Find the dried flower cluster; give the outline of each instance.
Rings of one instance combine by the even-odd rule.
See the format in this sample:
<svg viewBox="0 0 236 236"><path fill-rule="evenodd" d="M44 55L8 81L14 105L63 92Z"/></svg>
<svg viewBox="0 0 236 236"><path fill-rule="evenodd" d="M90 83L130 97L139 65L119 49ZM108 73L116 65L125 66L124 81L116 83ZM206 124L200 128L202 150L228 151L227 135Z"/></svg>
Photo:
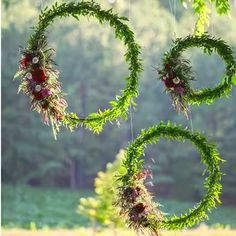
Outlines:
<svg viewBox="0 0 236 236"><path fill-rule="evenodd" d="M61 90L61 84L58 80L59 72L53 68L53 62L51 58L53 54L53 49L47 48L45 40L41 43L35 51L27 49L22 52L22 54L19 65L19 70L15 77L19 77L23 80L19 87L19 92L21 91L31 98L31 109L38 111L42 115L42 119L44 123L48 125L51 123L53 130L54 135L56 138L56 134L59 130L59 127L63 119L65 114L65 110L67 106L67 102L65 101L64 96Z"/></svg>
<svg viewBox="0 0 236 236"><path fill-rule="evenodd" d="M160 221L164 218L161 213L157 208L157 204L151 201L152 197L150 193L147 190L145 186L145 180L152 175L149 170L144 170L134 176L134 180L132 185L124 187L120 187L119 192L119 198L116 202L116 205L120 207L120 214L125 216L130 227L137 231L144 231L151 228L152 235L159 235L159 233L156 229L156 226L152 225L149 219L154 217Z"/></svg>
<svg viewBox="0 0 236 236"><path fill-rule="evenodd" d="M190 94L191 90L189 82L194 79L193 78L190 63L188 60L186 60L178 58L177 60L167 60L164 64L163 69L159 70L158 69L159 79L165 84L166 90L170 95L174 107L177 112L183 112L186 117L188 118L189 114L189 108L188 101L185 97Z"/></svg>

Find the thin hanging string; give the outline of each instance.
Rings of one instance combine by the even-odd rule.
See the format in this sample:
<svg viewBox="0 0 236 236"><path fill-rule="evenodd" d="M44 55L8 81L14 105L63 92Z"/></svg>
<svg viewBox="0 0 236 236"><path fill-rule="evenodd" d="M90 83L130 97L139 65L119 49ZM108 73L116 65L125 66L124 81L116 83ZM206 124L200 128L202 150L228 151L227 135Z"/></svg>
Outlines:
<svg viewBox="0 0 236 236"><path fill-rule="evenodd" d="M170 11L173 17L173 25L174 31L173 35L175 39L177 38L177 34L176 29L177 29L176 16L176 0L169 0L169 5ZM192 133L194 129L193 128L193 122L192 113L191 106L189 106L188 109L188 119L190 123L190 129Z"/></svg>
<svg viewBox="0 0 236 236"><path fill-rule="evenodd" d="M176 33L177 29L176 18L176 0L173 0L174 10L174 38L177 38L177 31Z"/></svg>
<svg viewBox="0 0 236 236"><path fill-rule="evenodd" d="M193 134L194 129L193 124L193 114L191 106L189 104L189 115L190 129Z"/></svg>
<svg viewBox="0 0 236 236"><path fill-rule="evenodd" d="M44 7L43 4L43 0L40 0L40 7L41 11L42 11Z"/></svg>
<svg viewBox="0 0 236 236"><path fill-rule="evenodd" d="M176 37L176 0L169 0L169 6L171 14L173 18L173 31L174 29L173 35L175 39ZM172 6L173 4L173 8Z"/></svg>
<svg viewBox="0 0 236 236"><path fill-rule="evenodd" d="M213 8L213 3L211 6L211 23L210 21L211 27L211 33L213 36L214 32L214 24L213 19L214 21Z"/></svg>
<svg viewBox="0 0 236 236"><path fill-rule="evenodd" d="M188 116L189 114L190 127L192 134L194 129L193 126L193 120L191 107L189 104L189 112Z"/></svg>
<svg viewBox="0 0 236 236"><path fill-rule="evenodd" d="M129 111L130 115L130 124L131 138L132 142L134 139L133 124L133 119L132 108L133 110L132 102L133 102L131 97L130 106L130 113Z"/></svg>
<svg viewBox="0 0 236 236"><path fill-rule="evenodd" d="M174 17L173 22L174 33L173 34L175 39L177 38L177 34L176 29L177 29L176 16L176 0L169 0L169 5L172 16ZM193 131L193 124L192 113L191 106L189 106L188 109L188 119L190 123L190 129L192 133ZM172 6L173 4L173 8Z"/></svg>
<svg viewBox="0 0 236 236"><path fill-rule="evenodd" d="M211 12L210 27L209 25L212 36L214 33L214 21L213 23L214 18L214 14L213 10L214 8L212 3L211 6ZM193 120L191 108L189 105L189 114L190 126L192 133L193 131Z"/></svg>
<svg viewBox="0 0 236 236"><path fill-rule="evenodd" d="M133 100L131 97L129 110L130 122L130 127L131 141L135 140L134 139L133 123L133 114L132 112L133 108L132 104ZM131 24L131 0L129 0L128 7L128 18Z"/></svg>

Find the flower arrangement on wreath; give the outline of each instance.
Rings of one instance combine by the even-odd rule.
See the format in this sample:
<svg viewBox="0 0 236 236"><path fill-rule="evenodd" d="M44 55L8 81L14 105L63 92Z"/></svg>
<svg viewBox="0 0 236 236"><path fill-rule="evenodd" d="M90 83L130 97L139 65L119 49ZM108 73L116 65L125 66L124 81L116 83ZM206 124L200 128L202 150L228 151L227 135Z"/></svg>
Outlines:
<svg viewBox="0 0 236 236"><path fill-rule="evenodd" d="M188 117L189 113L189 104L188 97L191 93L192 89L190 84L193 79L194 81L194 77L191 68L190 61L185 59L181 57L177 58L171 58L167 53L166 56L164 60L164 67L162 70L158 70L159 76L159 77L164 84L166 88L166 92L170 95L172 102L172 104L175 109L178 113L183 112L186 117Z"/></svg>
<svg viewBox="0 0 236 236"><path fill-rule="evenodd" d="M53 68L55 64L52 58L54 52L53 48L48 47L45 37L42 37L42 40L40 40L36 49L32 50L26 49L21 52L21 57L19 65L19 70L17 75L23 78L18 90L19 93L21 91L30 97L31 106L31 110L35 110L41 114L43 122L48 125L51 123L54 135L59 131L59 127L65 116L65 112L67 107L67 103L65 99L65 95L62 91L61 84L58 80L59 75L59 71Z"/></svg>
<svg viewBox="0 0 236 236"><path fill-rule="evenodd" d="M157 226L153 224L150 219L153 218L160 222L164 219L162 212L158 208L159 204L152 201L152 194L146 187L148 178L152 178L151 170L146 169L142 169L142 170L138 172L133 176L132 181L125 185L118 188L118 196L115 205L120 208L120 215L124 216L127 220L128 226L136 231L140 231L145 232L147 228L150 229L150 232L154 232L154 235L159 235L159 230Z"/></svg>

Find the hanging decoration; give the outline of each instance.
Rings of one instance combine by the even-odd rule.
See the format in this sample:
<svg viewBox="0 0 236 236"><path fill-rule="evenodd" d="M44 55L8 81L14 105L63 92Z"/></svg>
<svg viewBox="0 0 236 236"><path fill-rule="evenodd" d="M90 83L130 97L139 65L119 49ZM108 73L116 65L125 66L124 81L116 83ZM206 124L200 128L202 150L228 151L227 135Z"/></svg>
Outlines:
<svg viewBox="0 0 236 236"><path fill-rule="evenodd" d="M219 197L222 187L220 181L221 181L222 173L220 169L220 163L223 162L214 144L208 142L206 138L197 132L193 133L179 126L169 123L166 125L163 123L152 127L147 130L143 130L139 136L130 144L126 151L126 155L123 164L126 172L117 177L120 184L119 188L117 189L116 204L120 209L120 214L124 216L129 226L138 231L146 232L147 231L152 235L159 235L159 230L164 229L172 230L175 229L181 229L193 226L207 217L207 212L216 207L216 203L220 203ZM204 184L206 191L205 195L201 201L185 213L178 216L166 217L160 210L159 205L152 200L153 196L148 190L145 184L147 179L151 174L151 170L143 169L144 155L144 149L148 143L149 144L157 143L160 138L165 138L169 140L174 140L183 141L187 139L196 146L201 156L201 161L205 164L206 168L203 174L207 174Z"/></svg>
<svg viewBox="0 0 236 236"><path fill-rule="evenodd" d="M138 79L139 75L142 70L142 66L140 58L140 46L135 42L134 34L124 22L127 18L120 17L111 10L102 10L100 6L93 1L89 2L83 1L78 3L72 2L59 5L56 3L50 8L46 8L40 13L38 23L33 29L34 31L29 40L27 48L22 51L22 57L20 60L19 69L14 78L20 78L22 81L19 87L19 91L21 91L30 97L31 105L31 109L36 111L42 115L44 124L51 124L55 137L61 125L68 126L71 130L79 126L77 125L85 126L96 133L101 132L103 127L106 122L115 120L120 117L127 118L130 103L132 98L138 96ZM114 28L116 37L123 42L127 49L125 59L129 66L129 75L126 79L126 87L121 92L121 96L116 96L116 100L108 102L112 107L103 111L100 110L96 113L92 113L85 118L81 118L74 113L69 113L66 111L67 105L59 80L59 71L55 68L55 64L52 58L55 51L48 45L46 33L47 28L54 22L56 18L66 17L71 15L78 20L83 16L94 17L102 24L107 22Z"/></svg>
<svg viewBox="0 0 236 236"><path fill-rule="evenodd" d="M31 104L31 109L40 113L45 124L51 124L55 138L60 126L66 126L72 130L80 125L88 128L95 133L100 133L107 122L116 120L120 117L127 118L132 98L138 96L138 79L143 67L140 58L140 46L136 43L134 34L124 22L128 20L115 14L110 10L102 10L100 6L93 1L82 1L78 3L73 2L60 4L56 3L50 8L46 8L40 12L38 24L34 28L26 48L22 50L22 56L19 63L19 69L14 78L21 78L19 90L29 96ZM115 205L120 208L120 214L125 217L128 224L133 230L144 232L148 231L151 235L156 236L160 235L160 230L165 229L172 230L190 227L207 218L207 212L214 208L220 201L219 197L222 187L220 182L222 175L220 168L221 159L215 145L208 142L206 138L197 132L191 132L177 125L161 123L141 132L139 136L128 146L123 164L125 171L116 178L120 184L117 190ZM129 74L126 79L126 86L115 100L109 102L112 108L90 114L85 118L81 118L76 114L67 112L67 103L59 79L59 70L55 68L53 57L56 51L48 45L46 31L56 18L68 17L72 16L79 21L81 16L94 17L102 24L108 22L115 32L115 37L123 42L127 49L124 56L129 68ZM159 78L164 84L171 97L175 110L189 116L189 105L205 103L209 104L224 96L228 96L235 81L236 64L231 47L221 39L215 38L206 34L177 39L170 50L164 55L162 68L158 69ZM153 196L147 187L147 181L152 175L151 170L143 167L144 157L144 149L147 144L157 143L160 138L173 139L180 141L189 140L199 151L202 162L207 166L203 174L207 174L204 185L206 192L202 200L191 209L179 216L167 217L160 209L160 205L153 201ZM184 58L182 54L185 50L194 47L202 48L204 52L210 54L216 52L226 64L226 73L221 83L214 88L208 88L197 90L192 89L192 81L195 80L190 61Z"/></svg>
<svg viewBox="0 0 236 236"><path fill-rule="evenodd" d="M189 114L189 105L199 105L203 103L210 104L215 101L215 100L224 96L228 96L232 88L232 79L236 73L236 62L233 55L233 50L227 43L220 39L205 34L201 36L188 36L184 38L179 38L174 41L173 46L164 56L162 68L158 69L159 79L164 83L167 92L170 96L174 107L177 112L183 112L188 118ZM203 49L204 53L212 54L214 52L218 54L226 64L226 72L224 77L220 84L213 88L207 88L199 90L192 89L192 81L196 79L193 73L190 61L184 58L182 54L185 50L193 47L197 47Z"/></svg>

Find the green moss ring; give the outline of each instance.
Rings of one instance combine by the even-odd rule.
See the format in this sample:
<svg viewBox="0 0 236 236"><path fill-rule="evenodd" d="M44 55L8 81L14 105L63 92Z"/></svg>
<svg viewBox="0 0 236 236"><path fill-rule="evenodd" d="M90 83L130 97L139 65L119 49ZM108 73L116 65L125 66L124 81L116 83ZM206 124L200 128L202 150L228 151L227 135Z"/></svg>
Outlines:
<svg viewBox="0 0 236 236"><path fill-rule="evenodd" d="M236 62L233 56L233 51L231 47L225 42L221 39L217 39L211 36L205 34L201 36L188 36L185 38L179 38L174 41L173 46L169 51L165 53L163 60L163 65L158 71L159 75L159 79L165 83L166 91L170 94L174 107L177 112L182 112L188 117L188 109L189 105L194 104L199 105L203 103L210 104L219 98L229 95L232 88L232 79L236 73ZM226 65L226 71L225 76L223 80L220 84L213 88L207 88L199 90L194 90L191 86L190 82L195 79L192 72L191 67L190 61L182 57L181 53L187 49L194 47L202 48L204 52L209 54L216 52L222 59Z"/></svg>
<svg viewBox="0 0 236 236"><path fill-rule="evenodd" d="M216 203L220 202L219 197L222 187L220 183L222 174L220 168L220 164L223 160L221 159L217 150L214 144L208 142L206 138L197 132L193 133L179 126L169 123L166 125L162 123L152 127L147 130L143 130L139 136L128 146L123 164L125 172L118 177L118 181L120 181L120 187L118 188L117 195L116 205L120 207L120 213L125 216L128 224L137 231L148 231L154 235L158 235L158 231L161 229L180 229L192 226L207 217L207 213L211 208L216 207ZM149 144L157 143L160 138L165 138L171 140L175 139L176 140L183 141L186 139L196 146L201 156L201 161L205 164L206 168L203 174L208 173L204 183L206 193L202 200L185 213L179 216L165 217L158 208L156 203L152 199L152 197L145 186L144 181L150 174L150 170L144 170L143 167L144 157L142 157L144 153L144 149L148 143Z"/></svg>
<svg viewBox="0 0 236 236"><path fill-rule="evenodd" d="M134 34L124 22L127 18L120 17L111 10L102 10L100 6L94 2L82 1L78 3L71 2L53 5L50 9L46 7L39 16L39 20L37 24L33 29L34 31L30 38L27 48L22 51L22 57L20 61L20 67L14 78L18 77L23 80L18 89L30 97L32 110L39 112L42 116L44 123L53 125L52 126L55 135L58 130L60 125L64 125L72 129L79 125L83 125L97 133L101 132L103 127L106 122L115 120L120 117L126 118L128 113L130 103L132 98L138 96L138 80L139 74L142 70L142 66L140 58L140 47L135 41ZM129 65L129 75L126 79L126 87L121 91L121 95L116 97L116 101L110 101L111 108L91 114L84 119L80 118L75 114L66 112L67 104L61 89L61 84L58 80L59 72L54 69L54 64L52 59L53 49L48 47L46 33L46 29L53 23L56 18L72 16L78 20L83 16L94 17L102 24L107 21L114 29L116 38L122 41L127 49L125 59Z"/></svg>

